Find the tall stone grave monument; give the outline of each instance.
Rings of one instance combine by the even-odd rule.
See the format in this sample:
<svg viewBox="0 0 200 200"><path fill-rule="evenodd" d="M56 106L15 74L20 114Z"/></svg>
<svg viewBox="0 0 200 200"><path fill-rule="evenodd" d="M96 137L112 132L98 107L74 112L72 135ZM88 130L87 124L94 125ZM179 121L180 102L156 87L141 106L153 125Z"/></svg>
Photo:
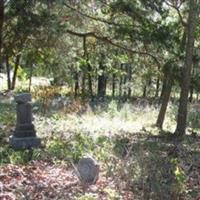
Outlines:
<svg viewBox="0 0 200 200"><path fill-rule="evenodd" d="M17 117L17 121L15 129L12 136L10 138L10 145L11 145L13 149L17 150L24 149L30 149L36 147L40 147L41 143L41 140L36 136L36 132L34 126L32 122L32 111L31 98L31 94L29 93L22 93L15 96L15 100L17 104L16 107Z"/></svg>

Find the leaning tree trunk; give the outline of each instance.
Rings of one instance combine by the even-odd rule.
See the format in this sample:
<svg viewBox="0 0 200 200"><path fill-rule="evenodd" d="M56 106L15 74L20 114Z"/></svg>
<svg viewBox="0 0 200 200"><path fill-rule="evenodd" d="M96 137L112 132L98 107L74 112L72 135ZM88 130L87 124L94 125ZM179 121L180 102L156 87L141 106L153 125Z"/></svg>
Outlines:
<svg viewBox="0 0 200 200"><path fill-rule="evenodd" d="M167 108L167 107L169 100L172 88L172 81L170 76L168 76L168 78L166 80L166 86L163 92L162 101L161 107L159 113L157 120L156 125L158 128L162 129L163 124Z"/></svg>
<svg viewBox="0 0 200 200"><path fill-rule="evenodd" d="M166 90L167 84L167 79L165 75L162 82L164 83L162 83L162 87L159 99L159 104L161 104L163 99L164 91Z"/></svg>
<svg viewBox="0 0 200 200"><path fill-rule="evenodd" d="M188 21L187 26L187 34L186 51L185 60L182 77L183 75L183 78L181 84L181 91L178 112L177 124L175 132L175 136L181 136L185 135L186 126L187 122L187 112L188 96L190 85L191 73L192 63L194 44L195 37L195 33L197 14L198 0L190 0L190 5Z"/></svg>

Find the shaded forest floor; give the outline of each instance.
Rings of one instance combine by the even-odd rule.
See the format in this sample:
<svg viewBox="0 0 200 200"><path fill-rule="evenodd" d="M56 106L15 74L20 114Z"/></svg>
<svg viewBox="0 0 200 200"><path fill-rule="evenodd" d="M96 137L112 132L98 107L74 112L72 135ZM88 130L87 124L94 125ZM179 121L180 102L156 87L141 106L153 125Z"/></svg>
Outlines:
<svg viewBox="0 0 200 200"><path fill-rule="evenodd" d="M0 107L0 161L1 165L0 172L0 199L29 199L33 200L40 199L67 199L88 200L103 199L110 200L121 199L127 200L132 199L141 200L145 199L164 200L178 199L189 200L196 200L200 199L200 138L198 134L192 135L187 135L182 142L175 141L171 133L174 127L175 106L171 104L167 114L165 126L165 131L160 131L152 125L155 121L158 110L157 105L145 100L135 100L132 102L121 102L115 101L87 103L59 97L54 99L46 105L36 100L33 105L34 121L38 136L42 138L43 148L30 151L20 151L16 152L11 149L8 144L8 138L10 134L10 130L15 127L15 107L13 101L8 99L2 99ZM75 165L80 158L88 154L93 156L99 162L101 171L97 184L87 187L81 184L76 175L72 163Z"/></svg>

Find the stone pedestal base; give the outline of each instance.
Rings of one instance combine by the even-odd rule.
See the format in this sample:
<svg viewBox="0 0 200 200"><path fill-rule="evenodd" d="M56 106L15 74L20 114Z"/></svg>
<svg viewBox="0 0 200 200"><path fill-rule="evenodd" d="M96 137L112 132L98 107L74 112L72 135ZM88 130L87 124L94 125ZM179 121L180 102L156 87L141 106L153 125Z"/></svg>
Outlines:
<svg viewBox="0 0 200 200"><path fill-rule="evenodd" d="M36 148L41 146L41 139L36 137L27 137L19 138L12 136L9 141L11 146L12 146L13 149L18 150L27 149Z"/></svg>

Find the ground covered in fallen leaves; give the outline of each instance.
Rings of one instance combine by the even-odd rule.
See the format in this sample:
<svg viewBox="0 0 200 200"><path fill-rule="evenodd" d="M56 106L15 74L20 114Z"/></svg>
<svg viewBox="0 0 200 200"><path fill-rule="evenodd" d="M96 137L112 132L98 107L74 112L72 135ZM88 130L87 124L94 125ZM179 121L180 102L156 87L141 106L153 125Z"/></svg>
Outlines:
<svg viewBox="0 0 200 200"><path fill-rule="evenodd" d="M198 150L200 139L199 137L186 139L185 141L177 145L161 137L152 137L154 136L144 137L138 136L138 138L134 137L134 140L124 138L117 140L115 148L117 156L111 155L108 162L104 163L108 165L103 167L103 163L100 163L101 168L99 178L96 184L88 186L81 183L76 174L75 168L71 164L64 162L54 162L50 160L32 160L23 164L2 164L0 170L0 200L44 200L48 199L57 200L146 200L150 199L161 200L200 200L200 155ZM122 158L119 154L123 155Z"/></svg>
<svg viewBox="0 0 200 200"><path fill-rule="evenodd" d="M90 196L96 199L106 200L109 199L123 199L130 200L134 199L133 193L130 191L126 191L125 188L116 195L119 195L115 197L114 191L118 189L111 177L106 177L102 172L98 181L95 185L90 186L86 186L82 185L75 174L74 170L64 165L50 165L49 163L41 162L36 161L26 166L19 166L10 164L5 166L1 167L0 172L0 200L13 200L26 199L37 200L54 199L52 200L60 199L58 200L64 199L69 200L82 199Z"/></svg>

